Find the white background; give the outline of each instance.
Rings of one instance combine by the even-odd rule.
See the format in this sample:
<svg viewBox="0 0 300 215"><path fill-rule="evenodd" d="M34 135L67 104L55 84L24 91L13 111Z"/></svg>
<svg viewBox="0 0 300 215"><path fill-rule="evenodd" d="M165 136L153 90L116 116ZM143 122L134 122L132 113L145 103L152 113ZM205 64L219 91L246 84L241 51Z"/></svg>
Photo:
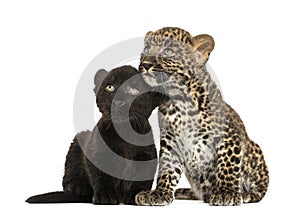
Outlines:
<svg viewBox="0 0 300 215"><path fill-rule="evenodd" d="M299 24L300 16L297 1L231 1L188 1L128 1L37 1L12 1L0 2L0 81L1 171L0 214L12 214L18 211L27 214L56 214L60 213L81 214L127 213L134 214L176 213L217 214L244 214L281 212L296 213L299 200L299 122L300 118L299 113L299 57L300 41ZM176 201L171 205L166 207L96 206L88 204L34 205L24 203L25 199L31 195L51 191L60 190L66 153L75 133L73 123L73 99L77 83L84 69L92 59L104 49L123 40L144 35L148 30L156 30L165 26L176 26L186 29L193 35L204 33L212 35L215 39L216 45L209 62L220 82L225 100L236 109L244 121L250 137L262 146L270 172L270 183L269 190L262 202L235 207L211 207L206 204L193 201Z"/></svg>

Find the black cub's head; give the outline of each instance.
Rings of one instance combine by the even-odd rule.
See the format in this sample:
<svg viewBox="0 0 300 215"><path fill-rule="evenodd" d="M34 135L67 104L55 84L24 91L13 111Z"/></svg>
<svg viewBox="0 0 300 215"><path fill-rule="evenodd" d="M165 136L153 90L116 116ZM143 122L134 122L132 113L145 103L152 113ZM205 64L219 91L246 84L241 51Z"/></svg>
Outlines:
<svg viewBox="0 0 300 215"><path fill-rule="evenodd" d="M141 59L139 68L143 75L144 80L151 86L163 86L174 85L174 83L180 83L189 80L193 75L195 69L204 65L208 59L210 53L214 47L214 41L211 36L204 34L192 37L189 32L179 28L167 27L156 31L147 33L144 40L144 49L141 55Z"/></svg>
<svg viewBox="0 0 300 215"><path fill-rule="evenodd" d="M103 117L107 117L113 120L117 123L122 123L129 119L131 121L135 121L142 122L148 119L152 111L157 105L152 95L150 87L145 83L137 69L130 66L124 66L113 69L110 73L102 69L97 72L94 79L95 86L94 90L96 95L96 99L97 105L100 111L103 115Z"/></svg>

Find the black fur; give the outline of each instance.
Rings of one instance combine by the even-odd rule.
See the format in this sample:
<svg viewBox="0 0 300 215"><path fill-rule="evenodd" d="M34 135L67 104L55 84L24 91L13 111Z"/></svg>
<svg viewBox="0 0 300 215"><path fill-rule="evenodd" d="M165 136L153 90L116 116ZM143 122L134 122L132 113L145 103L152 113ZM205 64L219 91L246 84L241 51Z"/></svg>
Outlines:
<svg viewBox="0 0 300 215"><path fill-rule="evenodd" d="M52 192L39 195L33 196L27 199L26 202L31 203L91 203L91 197L87 195L77 195L67 192L61 191L57 191L59 192Z"/></svg>
<svg viewBox="0 0 300 215"><path fill-rule="evenodd" d="M67 203L88 202L96 204L135 204L135 195L141 191L151 189L156 168L156 161L142 169L133 169L131 163L132 160L139 161L156 160L157 158L152 132L148 119L153 109L160 104L158 99L150 92L139 95L135 100L132 95L128 93L128 86L141 90L149 90L141 76L125 85L124 82L135 75L140 74L137 70L129 65L114 69L109 74L104 70L99 70L95 77L95 91L97 98L97 105L102 114L102 116L93 131L82 132L76 135L71 145L66 158L65 167L65 173L63 179L63 191L48 193L31 197L25 201L29 203ZM143 144L147 143L149 145L135 145L128 142L119 136L112 122L112 116L117 122L116 126L121 127L122 133L128 130L123 121L124 115L123 110L130 102L130 100L133 100L129 113L129 120L132 127L138 134L151 134L142 140ZM96 162L102 159L105 159L105 165L109 165L110 169L117 169L121 166L123 168L119 175L123 175L130 174L142 178L147 175L149 180L143 181L133 181L120 179L112 176L104 172L95 166L91 161ZM123 94L120 102L126 102L112 114L112 105L117 105L118 101L113 103L114 92L107 92L106 86L111 84ZM122 157L127 159L121 165L114 161L115 157L110 157L108 151L110 150ZM89 160L83 152L83 151L89 154ZM99 132L104 141L99 140Z"/></svg>

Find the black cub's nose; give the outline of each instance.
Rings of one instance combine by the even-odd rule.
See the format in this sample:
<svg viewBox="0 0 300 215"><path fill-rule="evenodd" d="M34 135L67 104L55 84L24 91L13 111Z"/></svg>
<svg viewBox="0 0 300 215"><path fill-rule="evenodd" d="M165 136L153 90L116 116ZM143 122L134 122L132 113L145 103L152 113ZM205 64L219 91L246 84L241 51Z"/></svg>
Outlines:
<svg viewBox="0 0 300 215"><path fill-rule="evenodd" d="M153 68L153 64L151 63L142 63L141 66L142 67L146 69L148 71L152 66Z"/></svg>
<svg viewBox="0 0 300 215"><path fill-rule="evenodd" d="M125 101L115 100L113 102L115 106L120 107L122 107L125 103Z"/></svg>

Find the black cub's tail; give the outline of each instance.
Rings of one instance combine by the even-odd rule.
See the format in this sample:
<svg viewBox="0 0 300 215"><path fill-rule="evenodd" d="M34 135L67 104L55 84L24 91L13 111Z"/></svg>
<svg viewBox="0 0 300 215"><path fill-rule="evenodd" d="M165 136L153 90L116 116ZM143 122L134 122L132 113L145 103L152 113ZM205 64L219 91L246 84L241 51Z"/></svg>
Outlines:
<svg viewBox="0 0 300 215"><path fill-rule="evenodd" d="M81 195L77 195L61 191L57 191L59 192L52 192L33 196L27 199L26 202L31 203L92 203L92 197L90 196Z"/></svg>

